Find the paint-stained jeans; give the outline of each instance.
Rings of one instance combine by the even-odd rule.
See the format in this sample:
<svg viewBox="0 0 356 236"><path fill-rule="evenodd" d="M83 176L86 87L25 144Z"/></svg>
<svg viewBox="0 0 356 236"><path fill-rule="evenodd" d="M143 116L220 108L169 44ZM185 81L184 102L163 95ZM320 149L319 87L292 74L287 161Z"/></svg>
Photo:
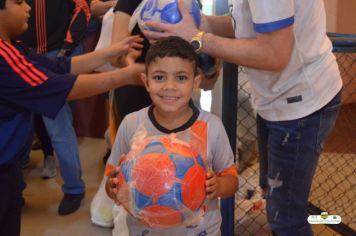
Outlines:
<svg viewBox="0 0 356 236"><path fill-rule="evenodd" d="M266 195L267 205L267 215L268 221L275 235L282 236L308 236L313 235L311 228L307 221L308 198L313 178L319 157L323 147L324 141L334 126L341 103L341 97L339 93L325 106L321 109L306 117L300 119L288 121L272 122L265 120L261 117L257 115L257 128L260 156L260 184L263 189L267 189Z"/></svg>

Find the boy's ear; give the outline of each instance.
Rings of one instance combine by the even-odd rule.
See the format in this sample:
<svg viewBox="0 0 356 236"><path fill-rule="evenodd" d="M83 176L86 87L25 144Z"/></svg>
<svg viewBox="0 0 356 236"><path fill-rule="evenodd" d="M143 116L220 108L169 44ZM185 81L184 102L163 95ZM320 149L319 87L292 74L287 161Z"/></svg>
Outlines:
<svg viewBox="0 0 356 236"><path fill-rule="evenodd" d="M194 88L199 88L200 84L202 80L203 76L201 73L198 73L194 78Z"/></svg>
<svg viewBox="0 0 356 236"><path fill-rule="evenodd" d="M145 87L147 92L149 92L148 79L145 73L141 73L141 79Z"/></svg>

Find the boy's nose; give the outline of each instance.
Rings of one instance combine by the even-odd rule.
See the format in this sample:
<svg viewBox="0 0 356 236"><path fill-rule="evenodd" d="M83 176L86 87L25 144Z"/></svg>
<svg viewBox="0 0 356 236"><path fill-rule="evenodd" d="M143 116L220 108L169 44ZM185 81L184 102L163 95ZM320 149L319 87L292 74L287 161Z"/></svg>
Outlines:
<svg viewBox="0 0 356 236"><path fill-rule="evenodd" d="M173 79L169 79L165 82L164 86L164 90L175 90L176 88L176 87L175 83Z"/></svg>

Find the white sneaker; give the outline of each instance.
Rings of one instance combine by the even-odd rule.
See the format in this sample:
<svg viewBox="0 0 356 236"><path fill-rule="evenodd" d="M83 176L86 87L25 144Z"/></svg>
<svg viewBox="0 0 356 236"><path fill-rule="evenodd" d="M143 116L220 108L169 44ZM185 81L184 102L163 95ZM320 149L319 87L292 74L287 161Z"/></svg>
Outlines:
<svg viewBox="0 0 356 236"><path fill-rule="evenodd" d="M55 177L57 173L56 166L55 156L49 155L44 160L43 164L43 168L41 172L41 174L42 178L47 179Z"/></svg>

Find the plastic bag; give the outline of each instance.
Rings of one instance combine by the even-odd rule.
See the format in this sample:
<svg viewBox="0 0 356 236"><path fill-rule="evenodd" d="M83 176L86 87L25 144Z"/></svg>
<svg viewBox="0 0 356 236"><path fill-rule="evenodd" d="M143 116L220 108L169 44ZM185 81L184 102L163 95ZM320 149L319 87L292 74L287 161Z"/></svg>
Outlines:
<svg viewBox="0 0 356 236"><path fill-rule="evenodd" d="M104 227L109 227L107 228L113 227L114 223L113 222L113 216L112 211L115 204L113 200L107 196L105 189L105 184L107 179L106 175L101 182L100 186L91 203L90 209L91 219L92 223L99 226Z"/></svg>
<svg viewBox="0 0 356 236"><path fill-rule="evenodd" d="M116 205L113 209L114 221L115 228L113 229L112 234L114 236L129 236L128 228L126 223L126 219L127 213L125 209L120 205Z"/></svg>
<svg viewBox="0 0 356 236"><path fill-rule="evenodd" d="M114 16L113 8L110 8L105 14L104 16L103 16L101 29L100 36L95 49L96 50L103 48L109 47L111 44L112 31ZM103 72L110 71L114 69L115 69L108 61L107 63L95 69L96 72Z"/></svg>

